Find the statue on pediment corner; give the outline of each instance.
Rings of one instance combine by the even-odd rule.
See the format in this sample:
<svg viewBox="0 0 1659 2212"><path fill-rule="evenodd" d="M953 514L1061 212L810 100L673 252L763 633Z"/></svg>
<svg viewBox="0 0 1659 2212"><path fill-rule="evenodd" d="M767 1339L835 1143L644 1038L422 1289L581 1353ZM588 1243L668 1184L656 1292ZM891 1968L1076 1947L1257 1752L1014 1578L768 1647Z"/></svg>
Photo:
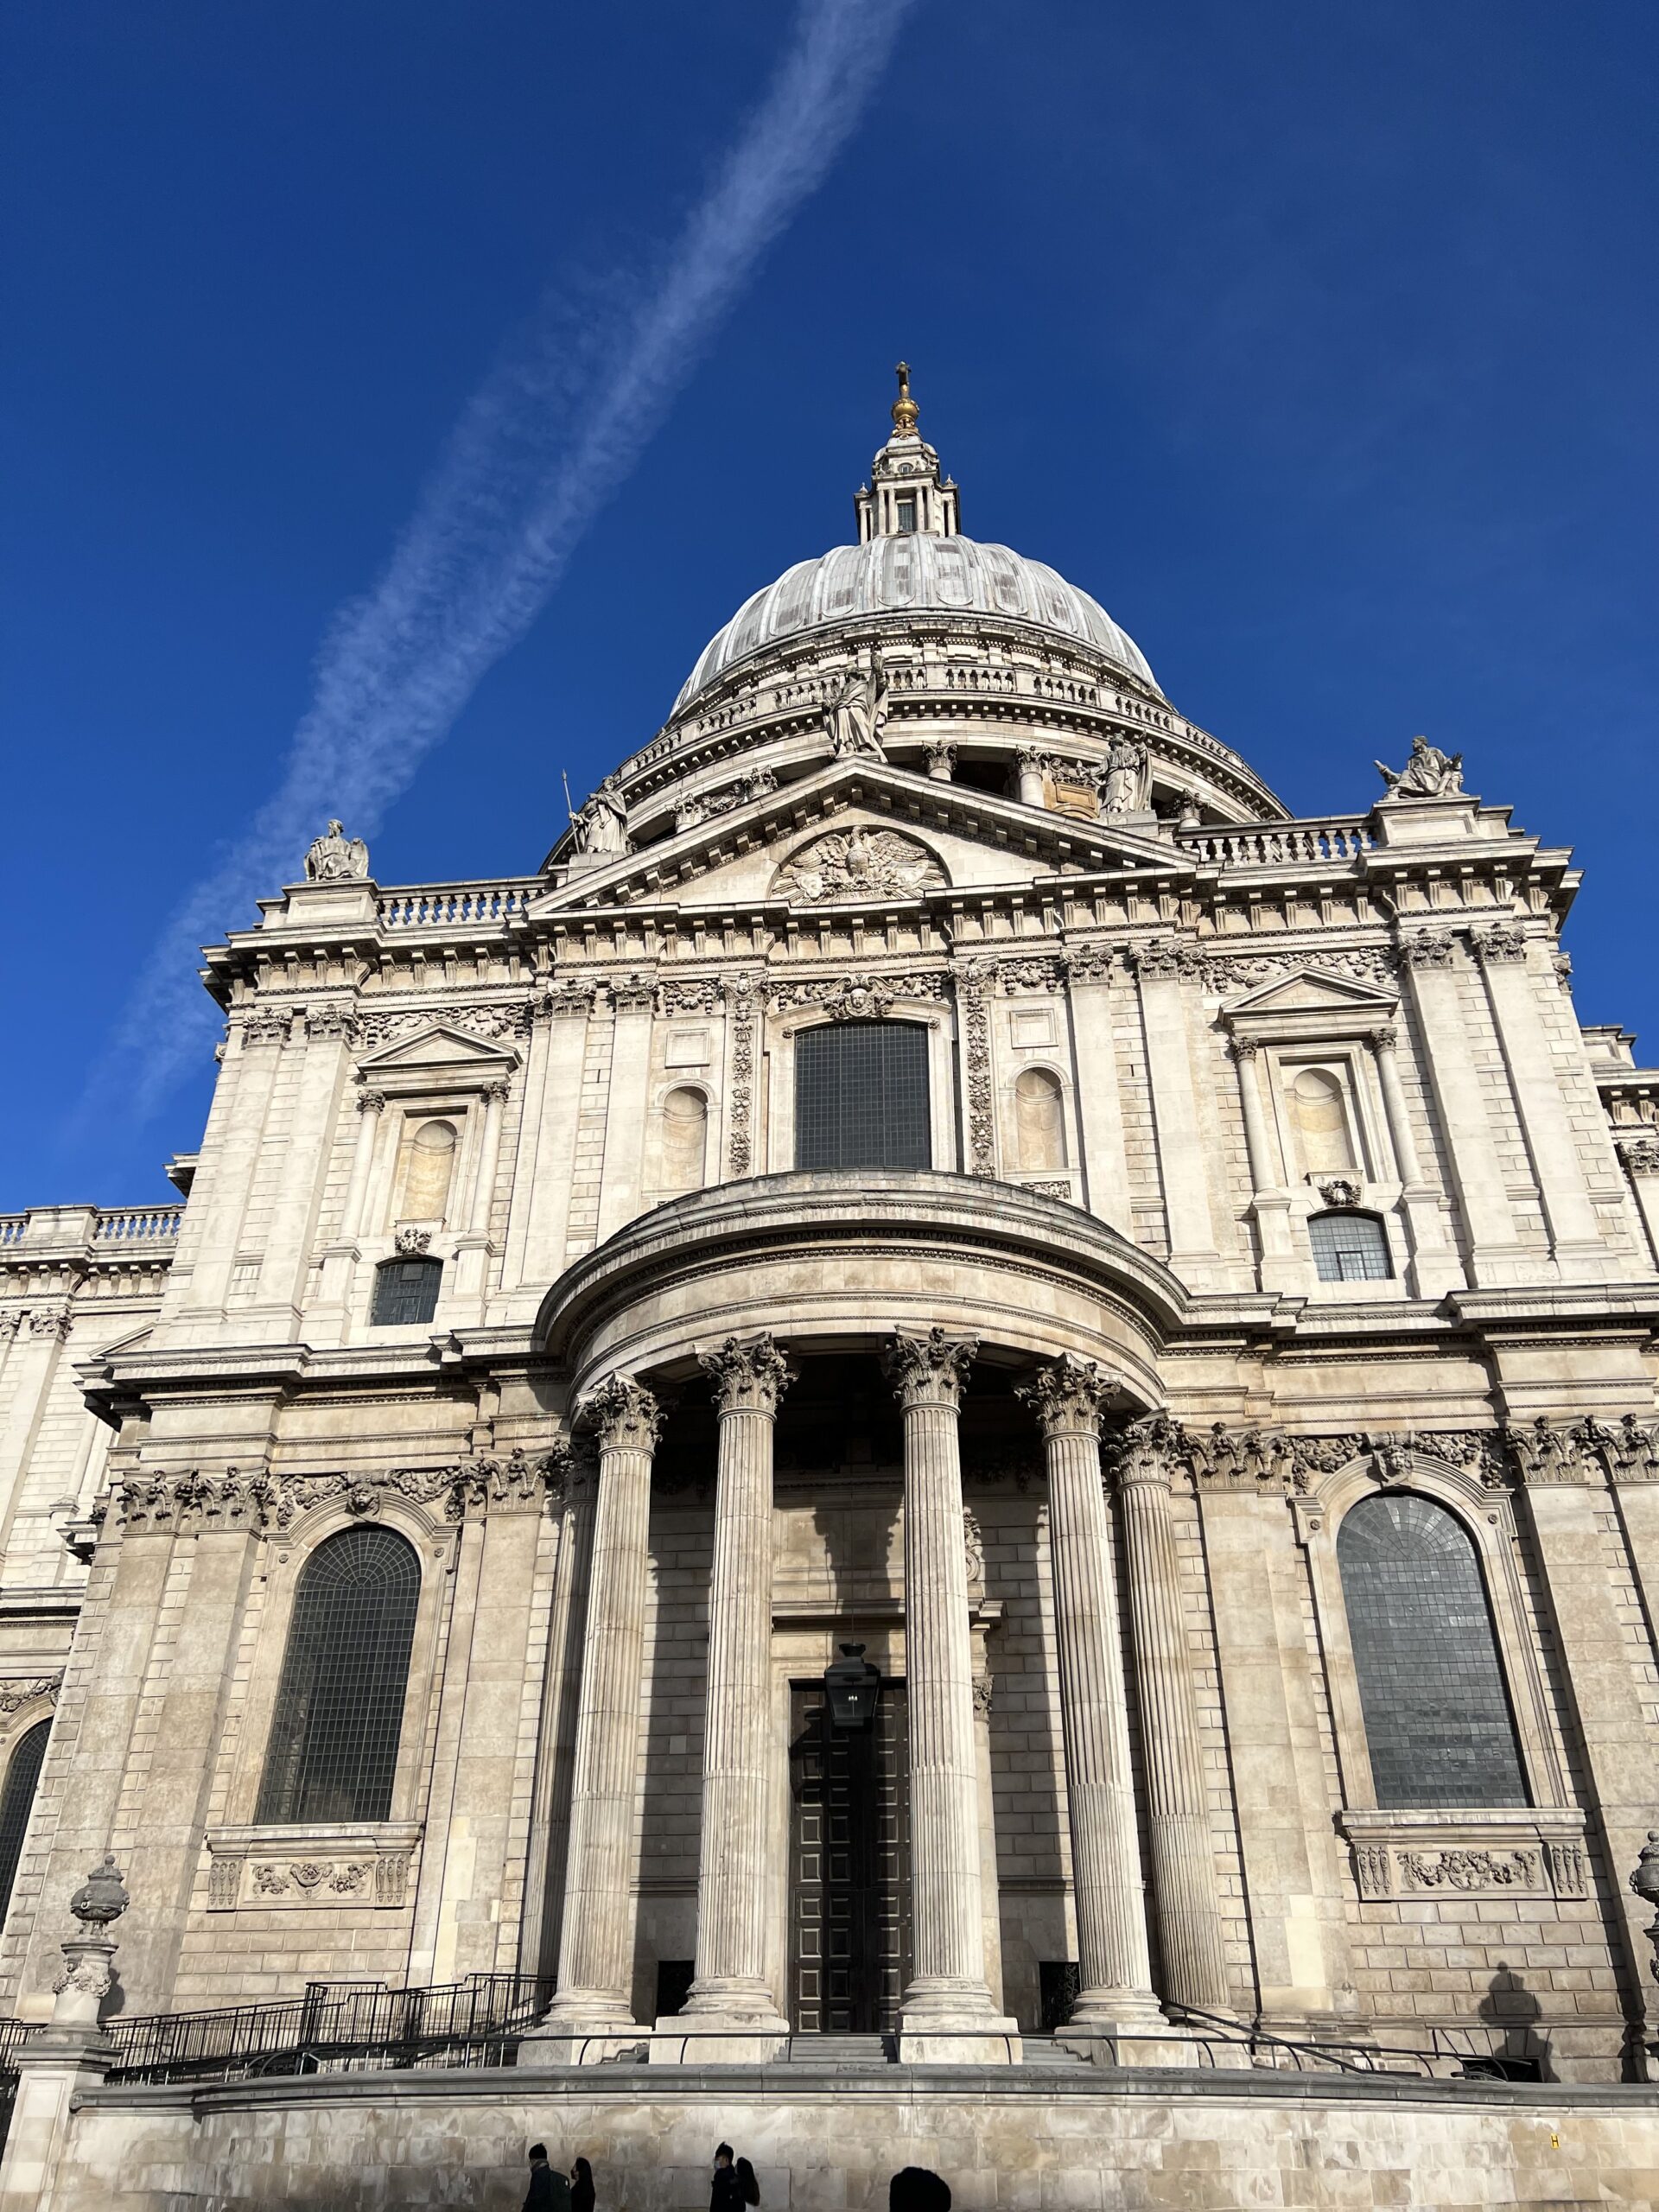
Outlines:
<svg viewBox="0 0 1659 2212"><path fill-rule="evenodd" d="M1463 795L1461 753L1449 755L1430 743L1424 735L1413 738L1410 754L1403 770L1395 772L1379 761L1374 762L1388 787L1382 803L1409 798L1447 798Z"/></svg>
<svg viewBox="0 0 1659 2212"><path fill-rule="evenodd" d="M307 882L325 882L366 879L370 869L367 844L360 838L346 839L340 819L330 818L326 833L314 840L306 855L305 871Z"/></svg>
<svg viewBox="0 0 1659 2212"><path fill-rule="evenodd" d="M1144 807L1147 758L1146 745L1121 733L1114 741L1108 753L1100 785L1100 807L1103 817L1122 816Z"/></svg>
<svg viewBox="0 0 1659 2212"><path fill-rule="evenodd" d="M572 815L572 833L576 851L581 855L607 857L626 855L632 849L626 825L627 810L615 772L606 776L581 808Z"/></svg>

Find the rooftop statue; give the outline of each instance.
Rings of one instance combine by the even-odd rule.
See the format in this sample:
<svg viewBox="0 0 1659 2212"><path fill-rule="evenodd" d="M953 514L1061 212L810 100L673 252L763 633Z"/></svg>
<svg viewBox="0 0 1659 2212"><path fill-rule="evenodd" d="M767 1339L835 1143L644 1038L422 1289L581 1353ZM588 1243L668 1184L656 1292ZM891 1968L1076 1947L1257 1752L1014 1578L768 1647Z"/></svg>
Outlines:
<svg viewBox="0 0 1659 2212"><path fill-rule="evenodd" d="M870 647L856 657L826 709L825 727L836 758L864 754L884 757L880 734L887 719L888 690L879 655Z"/></svg>
<svg viewBox="0 0 1659 2212"><path fill-rule="evenodd" d="M1108 754L1100 789L1102 814L1110 817L1131 812L1145 804L1144 796L1147 753L1145 744L1122 735L1114 741Z"/></svg>
<svg viewBox="0 0 1659 2212"><path fill-rule="evenodd" d="M626 855L632 849L626 826L626 805L621 795L617 775L607 775L571 819L576 851L582 855L607 856Z"/></svg>
<svg viewBox="0 0 1659 2212"><path fill-rule="evenodd" d="M1395 772L1379 761L1375 763L1388 788L1384 800L1408 798L1442 798L1462 795L1462 753L1448 755L1420 735L1414 738L1406 768Z"/></svg>
<svg viewBox="0 0 1659 2212"><path fill-rule="evenodd" d="M367 844L361 839L346 839L340 820L330 819L326 833L314 840L307 853L305 863L306 880L313 883L366 878L370 868Z"/></svg>

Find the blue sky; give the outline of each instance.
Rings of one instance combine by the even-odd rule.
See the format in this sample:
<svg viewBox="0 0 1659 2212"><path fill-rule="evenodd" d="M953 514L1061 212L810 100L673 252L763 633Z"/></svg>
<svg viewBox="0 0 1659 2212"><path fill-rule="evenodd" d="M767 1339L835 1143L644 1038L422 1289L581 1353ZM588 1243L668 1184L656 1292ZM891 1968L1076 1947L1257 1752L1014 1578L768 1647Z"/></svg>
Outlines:
<svg viewBox="0 0 1659 2212"><path fill-rule="evenodd" d="M1588 880L1569 930L1581 1017L1658 1032L1652 956L1657 292L1654 10L1622 4L1288 5L916 0L851 136L680 372L637 463L580 536L546 610L490 671L372 835L383 883L533 871L563 819L560 770L578 791L656 729L707 635L759 584L851 532L850 496L885 429L893 360L910 359L925 430L963 486L964 528L1053 563L1124 622L1180 707L1242 751L1299 811L1361 808L1419 729L1467 755L1469 785L1579 858ZM1 703L11 827L0 883L2 1031L11 1045L0 1206L166 1196L159 1163L200 1138L217 1024L186 1027L179 1074L145 1103L131 1050L111 1058L168 915L276 788L330 624L380 575L469 397L503 359L550 362L550 409L601 406L607 329L671 274L677 241L791 46L785 8L632 0L580 11L517 0L55 3L13 16L0 115L9 340L0 367Z"/></svg>

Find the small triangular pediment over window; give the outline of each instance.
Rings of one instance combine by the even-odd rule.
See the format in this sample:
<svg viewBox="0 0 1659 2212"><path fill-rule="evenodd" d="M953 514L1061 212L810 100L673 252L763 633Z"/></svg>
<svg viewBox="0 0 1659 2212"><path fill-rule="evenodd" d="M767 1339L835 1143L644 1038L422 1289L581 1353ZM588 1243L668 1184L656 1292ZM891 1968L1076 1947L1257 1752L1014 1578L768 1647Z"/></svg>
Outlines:
<svg viewBox="0 0 1659 2212"><path fill-rule="evenodd" d="M1376 1013L1380 1015L1393 1011L1398 1005L1398 992L1370 982L1310 967L1275 978L1226 1003L1222 1010L1227 1016L1290 1014L1308 1012Z"/></svg>
<svg viewBox="0 0 1659 2212"><path fill-rule="evenodd" d="M433 1070L486 1074L508 1071L518 1065L519 1055L513 1048L447 1026L433 1024L406 1037L399 1038L364 1055L357 1065L364 1075Z"/></svg>

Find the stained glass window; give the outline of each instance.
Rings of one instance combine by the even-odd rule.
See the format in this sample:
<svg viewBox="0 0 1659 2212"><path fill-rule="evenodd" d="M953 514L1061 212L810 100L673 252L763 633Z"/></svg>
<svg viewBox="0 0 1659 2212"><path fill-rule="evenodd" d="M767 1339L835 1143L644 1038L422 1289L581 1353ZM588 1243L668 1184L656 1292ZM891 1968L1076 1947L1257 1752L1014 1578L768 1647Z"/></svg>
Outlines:
<svg viewBox="0 0 1659 2212"><path fill-rule="evenodd" d="M931 1164L926 1031L918 1025L899 1022L849 1022L804 1031L796 1039L796 1163L803 1169L857 1167L926 1167Z"/></svg>
<svg viewBox="0 0 1659 2212"><path fill-rule="evenodd" d="M6 1768L3 1787L0 1789L0 1923L3 1923L25 1837L50 1732L50 1720L43 1720L29 1729L18 1739Z"/></svg>
<svg viewBox="0 0 1659 2212"><path fill-rule="evenodd" d="M1338 1533L1337 1552L1377 1803L1380 1808L1515 1807L1529 1802L1479 1560L1472 1541L1452 1512L1419 1494L1391 1492L1364 1498L1347 1513Z"/></svg>
<svg viewBox="0 0 1659 2212"><path fill-rule="evenodd" d="M306 1823L379 1821L389 1817L421 1575L415 1550L402 1536L384 1528L356 1527L341 1531L321 1544L299 1576L256 1816L258 1822Z"/></svg>

